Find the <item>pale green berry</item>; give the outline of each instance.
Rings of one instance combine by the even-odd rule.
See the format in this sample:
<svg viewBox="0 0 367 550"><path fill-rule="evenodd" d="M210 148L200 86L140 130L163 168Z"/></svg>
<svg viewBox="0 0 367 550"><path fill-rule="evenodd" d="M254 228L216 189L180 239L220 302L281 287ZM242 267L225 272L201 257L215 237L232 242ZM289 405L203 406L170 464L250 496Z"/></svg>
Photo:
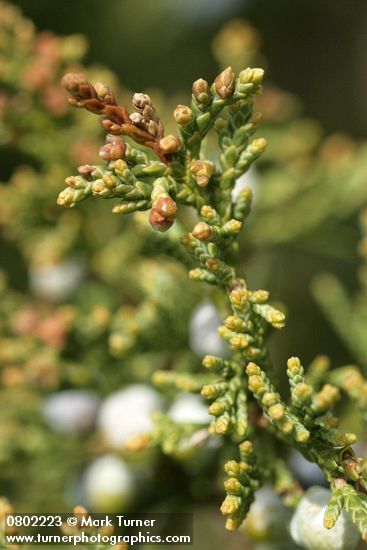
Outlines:
<svg viewBox="0 0 367 550"><path fill-rule="evenodd" d="M330 529L326 529L323 524L325 511L328 503L331 497L331 493L328 489L317 486L312 486L303 496L291 520L291 535L295 542L307 550L353 550L357 545L360 537L356 527L353 524L345 511L341 513L334 527Z"/></svg>

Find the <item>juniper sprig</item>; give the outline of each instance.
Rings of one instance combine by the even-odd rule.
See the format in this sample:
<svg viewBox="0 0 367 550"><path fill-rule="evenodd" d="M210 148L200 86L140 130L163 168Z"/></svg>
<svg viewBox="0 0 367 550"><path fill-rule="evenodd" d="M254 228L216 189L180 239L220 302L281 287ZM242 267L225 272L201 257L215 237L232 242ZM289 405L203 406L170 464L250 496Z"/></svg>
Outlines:
<svg viewBox="0 0 367 550"><path fill-rule="evenodd" d="M80 166L78 175L67 178L67 188L59 194L58 204L69 207L89 197L119 199L112 212L122 214L143 210L150 211L149 220L154 231L165 232L173 225L180 205L193 206L199 220L191 231L180 238L192 261L190 279L214 284L227 299L228 314L219 330L232 352L229 358L207 356L202 360L208 376L179 372L156 372L153 379L156 384L201 394L210 402L209 411L213 418L208 433L224 436L238 448L237 455L225 465L227 495L220 509L227 518L226 527L231 530L238 528L247 514L257 489L266 481L271 481L288 502L296 503L300 493L279 457L274 461L275 445L294 447L320 466L334 492L325 517L325 526L331 529L343 507L350 512L363 537L367 539L367 516L361 512L366 508L367 472L363 460L356 457L351 446L356 440L354 434L341 432L332 410L339 397L338 385L327 383L321 386L323 363L318 358L308 379L298 358L289 359L287 367L291 397L289 403L285 402L274 385L266 338L268 331L284 327L285 315L269 303L269 293L264 290L250 290L244 278L237 273L235 260L239 250L237 238L250 211L252 195L249 188L243 189L234 201L232 191L237 180L265 150L267 142L263 138L251 139L262 118L253 111L255 98L262 90L263 70L258 68L242 70L237 77L229 66L210 84L201 78L193 84L191 106L179 105L174 112L180 135L164 136L164 130L151 99L145 94L134 94L132 113L117 103L112 91L100 84L91 85L82 75L68 75L63 79L71 104L102 116L102 125L108 133L106 143L99 152L105 164ZM180 438L188 438L195 428L178 430L161 415L150 441L162 443L163 450L171 453L175 445L180 446ZM218 144L217 156L206 158L203 145L208 132L216 133Z"/></svg>

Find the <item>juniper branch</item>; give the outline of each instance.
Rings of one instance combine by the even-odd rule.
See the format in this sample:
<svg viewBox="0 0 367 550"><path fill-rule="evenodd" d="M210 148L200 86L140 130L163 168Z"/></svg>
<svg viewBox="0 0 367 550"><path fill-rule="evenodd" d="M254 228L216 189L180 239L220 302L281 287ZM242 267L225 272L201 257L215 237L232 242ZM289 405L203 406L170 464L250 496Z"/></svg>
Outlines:
<svg viewBox="0 0 367 550"><path fill-rule="evenodd" d="M245 279L238 275L233 259L238 253L237 238L251 207L251 191L245 188L234 202L231 192L236 181L266 149L265 139L250 140L260 121L260 116L253 113L254 99L261 91L262 69L245 69L237 77L229 66L215 80L211 86L201 78L193 84L191 107L179 105L173 114L180 130L181 138L173 136L163 137L163 127L149 97L144 94L135 94L132 102L137 111L130 116L126 108L118 105L111 91L101 85L92 85L79 75L68 75L64 82L70 94L70 103L103 116L102 124L109 133L130 139L156 153L160 160L155 160L130 144L109 137L101 152L106 164L79 168L79 175L67 179L68 188L60 194L59 204L71 206L90 196L122 199L113 212L126 213L138 210L150 210L149 220L153 230L166 231L174 224L178 205L189 205L195 208L199 219L192 231L182 237L181 242L196 266L189 273L190 279L216 285L226 299L229 313L219 331L233 352L229 360L207 355L202 362L209 375L200 376L173 372L157 372L154 378L156 383L188 391L199 392L211 402L209 412L214 418L208 432L226 437L238 446L238 456L227 462L225 487L227 494L221 509L227 520L227 529L237 529L242 522L253 500L256 489L267 479L279 479L279 461L264 466L256 449L257 440L270 433L286 444L298 448L306 457L320 465L333 489L344 485L343 507L352 511L353 519L365 537L365 522L356 508L358 503L364 505L366 485L363 460L355 457L351 446L356 440L355 435L341 432L337 427L338 421L331 411L339 396L338 388L331 384L321 385L325 368L314 365L308 381L298 358L288 360L288 374L291 391L290 404L285 403L273 384L266 338L268 330L283 328L286 316L270 304L268 291L262 290L249 290ZM182 436L186 436L185 426L170 433L170 422L160 416L152 439L162 442L163 451L171 452ZM219 157L216 161L203 158L203 140L212 129L217 134ZM341 509L340 502L332 498L325 525L329 528ZM138 448L148 443L149 439L139 441Z"/></svg>

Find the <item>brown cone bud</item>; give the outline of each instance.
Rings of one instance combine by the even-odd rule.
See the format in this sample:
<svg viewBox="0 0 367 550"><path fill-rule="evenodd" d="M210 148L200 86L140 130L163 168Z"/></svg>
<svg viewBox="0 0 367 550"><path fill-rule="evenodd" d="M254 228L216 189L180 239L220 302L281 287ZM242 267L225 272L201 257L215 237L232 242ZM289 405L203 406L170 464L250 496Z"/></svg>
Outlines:
<svg viewBox="0 0 367 550"><path fill-rule="evenodd" d="M167 154L174 153L179 149L181 145L181 141L179 137L174 135L169 135L159 140L159 145L163 152Z"/></svg>
<svg viewBox="0 0 367 550"><path fill-rule="evenodd" d="M62 86L68 91L72 93L73 92L78 91L79 86L80 84L84 84L87 82L85 76L81 73L66 73L63 77L61 81Z"/></svg>
<svg viewBox="0 0 367 550"><path fill-rule="evenodd" d="M153 208L150 212L149 219L149 221L153 229L160 232L163 232L169 229L172 225L174 220L167 218L164 217L160 214Z"/></svg>
<svg viewBox="0 0 367 550"><path fill-rule="evenodd" d="M231 67L227 67L226 69L219 74L216 78L214 82L214 87L217 95L223 99L230 97L233 93L234 89L235 77L234 73Z"/></svg>
<svg viewBox="0 0 367 550"><path fill-rule="evenodd" d="M118 124L108 119L105 119L101 121L103 128L108 132L112 134L121 134L122 132L121 124Z"/></svg>
<svg viewBox="0 0 367 550"><path fill-rule="evenodd" d="M170 218L175 216L177 210L177 206L175 202L171 197L161 197L155 202L154 207L154 208L164 219Z"/></svg>
<svg viewBox="0 0 367 550"><path fill-rule="evenodd" d="M74 97L78 99L87 99L95 97L96 93L93 87L87 80L83 73L66 73L62 79L61 83L64 88Z"/></svg>
<svg viewBox="0 0 367 550"><path fill-rule="evenodd" d="M82 165L77 168L79 174L83 176L85 179L90 180L91 178L92 173L94 172L96 168L93 166L86 164L87 165Z"/></svg>
<svg viewBox="0 0 367 550"><path fill-rule="evenodd" d="M117 136L108 135L106 141L108 142L100 148L99 153L100 157L104 160L108 161L121 159L125 157L126 146L125 142Z"/></svg>
<svg viewBox="0 0 367 550"><path fill-rule="evenodd" d="M179 124L188 124L192 119L192 114L193 116L192 110L188 107L184 105L177 105L177 106L174 111L174 115L175 121Z"/></svg>
<svg viewBox="0 0 367 550"><path fill-rule="evenodd" d="M202 241L203 240L207 240L211 237L212 233L212 231L211 226L204 222L200 222L198 223L197 223L192 232L193 236Z"/></svg>
<svg viewBox="0 0 367 550"><path fill-rule="evenodd" d="M191 163L190 167L190 171L194 174L196 182L200 187L204 187L208 185L211 176L213 172L213 164L207 161L202 161L196 160Z"/></svg>

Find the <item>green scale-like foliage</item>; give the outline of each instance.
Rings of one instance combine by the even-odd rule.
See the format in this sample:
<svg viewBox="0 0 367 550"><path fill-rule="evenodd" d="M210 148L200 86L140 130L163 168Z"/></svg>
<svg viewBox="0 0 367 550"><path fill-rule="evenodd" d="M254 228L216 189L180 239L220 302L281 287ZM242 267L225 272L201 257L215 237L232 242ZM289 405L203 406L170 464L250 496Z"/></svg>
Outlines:
<svg viewBox="0 0 367 550"><path fill-rule="evenodd" d="M96 166L85 165L79 168L79 175L67 178L68 187L59 195L59 204L70 207L90 196L121 200L112 208L116 214L150 209L149 220L153 229L164 232L175 223L178 205L192 206L200 219L191 232L182 236L181 242L191 258L189 278L216 286L226 300L228 314L219 332L232 351L226 358L206 356L203 361L205 374L193 374L189 372L157 371L153 378L157 385L201 394L210 401L209 412L214 417L207 434L225 437L236 454L225 465L225 489L227 494L221 508L230 530L238 528L247 514L257 489L266 481L270 481L289 505L296 505L300 491L276 449L285 446L296 448L321 468L333 491L325 518L325 526L331 529L343 508L348 511L365 539L367 528L366 503L367 475L364 460L356 457L351 447L357 437L339 430L338 421L332 410L339 397L339 385L355 399L355 386L343 387L343 380L324 384L328 366L322 356L314 361L307 377L298 358L289 358L287 371L292 398L286 403L276 388L266 343L267 332L284 327L285 315L270 304L268 291L249 289L245 280L236 273L237 239L251 207L251 190L245 187L234 201L231 193L237 180L265 150L266 142L263 138L250 140L262 117L253 113L254 100L261 91L262 69L245 69L236 77L230 66L219 74L211 86L201 78L194 83L191 106L178 105L174 114L181 136L163 136L163 126L148 95L135 93L133 100L134 112L129 114L126 108L117 104L111 91L100 84L94 87L81 75L67 75L64 80L71 104L102 116L102 124L109 134L100 154L107 163ZM158 414L152 433L132 441L131 448L137 449L158 444L166 454L173 454L190 439L204 441L195 425L180 426L164 415ZM218 135L217 157L205 158L205 138L211 129Z"/></svg>

